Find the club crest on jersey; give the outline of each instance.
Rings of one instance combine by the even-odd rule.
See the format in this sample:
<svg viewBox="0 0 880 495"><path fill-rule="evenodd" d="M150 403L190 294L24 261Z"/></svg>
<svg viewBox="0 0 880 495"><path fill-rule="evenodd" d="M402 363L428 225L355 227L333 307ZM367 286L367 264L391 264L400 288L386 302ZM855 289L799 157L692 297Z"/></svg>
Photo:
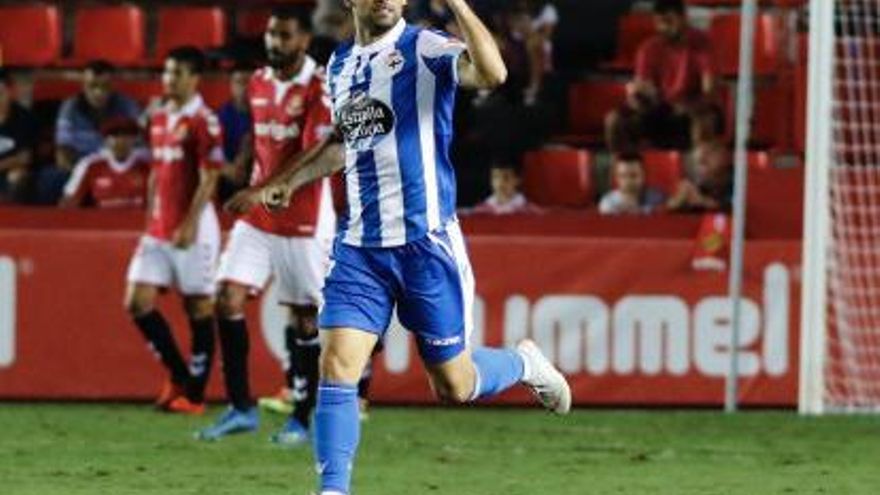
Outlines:
<svg viewBox="0 0 880 495"><path fill-rule="evenodd" d="M337 113L337 121L348 147L353 150L362 151L370 148L376 142L387 136L394 128L396 118L391 108L385 103L380 100L369 97L364 91L353 94Z"/></svg>
<svg viewBox="0 0 880 495"><path fill-rule="evenodd" d="M401 71L405 64L405 59L402 53L397 49L389 52L385 59L385 63L392 74L396 74Z"/></svg>
<svg viewBox="0 0 880 495"><path fill-rule="evenodd" d="M285 110L288 115L292 117L296 117L302 115L304 111L304 100L302 95L297 94L292 96L290 100L286 106Z"/></svg>

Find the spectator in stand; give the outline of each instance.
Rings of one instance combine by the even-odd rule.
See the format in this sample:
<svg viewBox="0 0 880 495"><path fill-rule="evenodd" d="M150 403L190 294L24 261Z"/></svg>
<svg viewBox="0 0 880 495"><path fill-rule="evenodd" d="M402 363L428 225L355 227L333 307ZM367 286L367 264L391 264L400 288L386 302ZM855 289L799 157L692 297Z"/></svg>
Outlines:
<svg viewBox="0 0 880 495"><path fill-rule="evenodd" d="M641 155L634 153L626 153L617 155L613 170L615 188L604 195L599 204L600 213L609 215L626 214L648 214L656 211L664 205L665 199L661 192L652 188L646 187L644 165Z"/></svg>
<svg viewBox="0 0 880 495"><path fill-rule="evenodd" d="M527 5L532 16L530 30L531 39L529 43L530 76L529 83L524 92L524 101L528 106L536 103L544 87L545 78L553 72L553 39L559 20L559 14L554 4L546 0L527 0Z"/></svg>
<svg viewBox="0 0 880 495"><path fill-rule="evenodd" d="M113 91L111 80L116 69L106 61L92 61L86 67L82 74L83 88L81 93L65 101L60 108L56 126L56 165L60 170L69 172L80 158L100 150L104 141L100 131L102 125L109 119L115 117L138 118L140 112L136 103L129 98Z"/></svg>
<svg viewBox="0 0 880 495"><path fill-rule="evenodd" d="M9 202L25 202L29 183L29 179L34 158L35 141L38 133L36 122L28 110L13 100L11 80L10 75L0 68L0 203Z"/></svg>
<svg viewBox="0 0 880 495"><path fill-rule="evenodd" d="M132 208L145 208L150 170L150 156L146 150L136 148L141 129L134 119L115 117L107 120L101 127L105 145L100 151L82 158L75 167L70 179L66 184L60 206L65 207Z"/></svg>
<svg viewBox="0 0 880 495"><path fill-rule="evenodd" d="M694 151L694 169L693 180L685 179L679 185L675 193L667 202L667 208L671 211L688 213L727 212L731 211L733 192L733 170L730 150L719 140L700 143Z"/></svg>
<svg viewBox="0 0 880 495"><path fill-rule="evenodd" d="M248 99L247 88L251 72L243 67L237 67L232 73L230 79L230 100L221 107L218 113L218 117L223 131L223 147L226 164L223 168L218 186L218 194L221 201L229 198L246 183L249 169L249 163L252 157L252 146L250 140L252 121Z"/></svg>
<svg viewBox="0 0 880 495"><path fill-rule="evenodd" d="M683 0L654 0L654 12L657 34L644 42L637 52L634 80L627 85L627 98L622 106L606 117L606 133L607 145L612 152L634 151L645 145L662 148L689 149L697 142L712 139L722 126L723 113L713 100L716 80L711 57L711 41L705 33L689 26Z"/></svg>
<svg viewBox="0 0 880 495"><path fill-rule="evenodd" d="M491 169L491 181L492 195L472 210L473 213L500 215L520 213L534 213L540 211L537 207L528 202L527 198L520 192L521 179L518 170L512 165L505 163L496 163Z"/></svg>

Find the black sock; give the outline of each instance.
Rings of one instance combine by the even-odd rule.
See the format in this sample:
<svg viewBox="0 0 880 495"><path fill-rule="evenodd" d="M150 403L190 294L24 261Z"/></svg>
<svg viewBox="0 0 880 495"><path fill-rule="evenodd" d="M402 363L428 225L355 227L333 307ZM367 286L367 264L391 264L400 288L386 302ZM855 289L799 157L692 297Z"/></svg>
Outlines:
<svg viewBox="0 0 880 495"><path fill-rule="evenodd" d="M293 376L292 380L293 384L292 393L294 408L292 415L299 423L308 428L311 416L316 404L319 375L320 341L317 335L311 338L303 339L294 338L291 350L289 367L292 371Z"/></svg>
<svg viewBox="0 0 880 495"><path fill-rule="evenodd" d="M219 334L224 376L228 399L236 409L243 411L252 408L254 403L250 394L248 376L248 362L249 340L246 323L243 318L237 319L218 318Z"/></svg>
<svg viewBox="0 0 880 495"><path fill-rule="evenodd" d="M185 386L189 383L190 377L188 368L181 354L168 324L162 315L158 311L154 310L141 316L133 318L135 324L158 355L161 361L170 374L172 382L181 386Z"/></svg>
<svg viewBox="0 0 880 495"><path fill-rule="evenodd" d="M186 395L194 402L205 402L205 391L211 372L215 348L214 321L213 317L199 319L190 319L191 337L190 372L192 379Z"/></svg>
<svg viewBox="0 0 880 495"><path fill-rule="evenodd" d="M368 399L369 394L369 390L372 379L372 358L367 363L361 378L358 383L358 397L361 399Z"/></svg>
<svg viewBox="0 0 880 495"><path fill-rule="evenodd" d="M287 353L287 365L285 369L285 381L287 388L292 392L294 388L295 367L293 364L294 359L293 358L296 352L296 337L297 329L292 325L287 325L284 330L285 346Z"/></svg>

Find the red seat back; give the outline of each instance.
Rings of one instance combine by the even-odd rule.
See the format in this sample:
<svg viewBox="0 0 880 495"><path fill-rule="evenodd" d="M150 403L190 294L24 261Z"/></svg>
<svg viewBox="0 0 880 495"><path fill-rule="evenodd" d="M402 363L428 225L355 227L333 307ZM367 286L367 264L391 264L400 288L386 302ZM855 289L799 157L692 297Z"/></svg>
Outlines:
<svg viewBox="0 0 880 495"><path fill-rule="evenodd" d="M656 150L650 150L642 153L643 160L645 171L646 185L662 192L667 195L673 194L682 178L684 169L682 153L676 151Z"/></svg>
<svg viewBox="0 0 880 495"><path fill-rule="evenodd" d="M752 238L756 237L767 238L797 238L802 234L804 190L804 167L800 166L788 168L758 167L753 163L749 170L747 196L747 237Z"/></svg>
<svg viewBox="0 0 880 495"><path fill-rule="evenodd" d="M591 167L592 161L590 153L585 150L559 149L561 150L540 150L527 153L524 159L523 188L526 195L531 201L543 206L586 207L593 203Z"/></svg>
<svg viewBox="0 0 880 495"><path fill-rule="evenodd" d="M269 9L243 9L236 12L236 35L251 38L258 38L262 36L265 31L271 12Z"/></svg>
<svg viewBox="0 0 880 495"><path fill-rule="evenodd" d="M43 5L25 6L14 6L0 7L0 65L44 66L59 61L62 43L61 27L59 10L55 6Z"/></svg>
<svg viewBox="0 0 880 495"><path fill-rule="evenodd" d="M132 5L83 8L77 11L75 24L74 47L74 59L82 61L97 59L103 59L116 64L125 65L133 64L143 61L145 53L144 17L140 8Z"/></svg>
<svg viewBox="0 0 880 495"><path fill-rule="evenodd" d="M711 20L710 35L713 45L715 63L720 73L724 75L736 75L739 70L739 60L741 16L737 13L715 15ZM773 14L763 14L758 16L755 33L754 69L757 74L765 75L773 73L779 63L782 44L782 29L779 21Z"/></svg>
<svg viewBox="0 0 880 495"><path fill-rule="evenodd" d="M219 47L225 44L227 32L227 23L225 14L220 7L167 7L160 9L158 16L158 30L156 44L156 57L161 60L173 48L185 45L189 45L204 49Z"/></svg>
<svg viewBox="0 0 880 495"><path fill-rule="evenodd" d="M633 68L638 50L643 42L655 34L656 30L653 15L646 13L631 13L620 17L618 21L618 27L615 58L612 64L616 67L623 68Z"/></svg>
<svg viewBox="0 0 880 495"><path fill-rule="evenodd" d="M231 98L229 77L212 77L210 78L204 78L200 81L199 90L203 97L207 105L216 111Z"/></svg>
<svg viewBox="0 0 880 495"><path fill-rule="evenodd" d="M618 107L625 100L625 84L617 81L599 81L595 82L584 82L572 84L569 91L569 108L570 130L574 133L588 135L602 135L604 131L604 125L607 114Z"/></svg>

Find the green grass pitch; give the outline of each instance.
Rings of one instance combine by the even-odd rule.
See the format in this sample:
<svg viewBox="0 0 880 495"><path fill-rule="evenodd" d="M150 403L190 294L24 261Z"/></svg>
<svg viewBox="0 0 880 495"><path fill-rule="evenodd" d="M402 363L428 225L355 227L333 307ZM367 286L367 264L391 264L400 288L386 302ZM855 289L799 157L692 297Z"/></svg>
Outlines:
<svg viewBox="0 0 880 495"><path fill-rule="evenodd" d="M712 412L628 411L577 411L567 418L555 418L539 411L498 409L421 409L377 408L364 426L355 477L355 495L408 495L431 494L478 495L695 494L880 494L880 419L872 417L832 417L805 419L790 413L745 413L731 417ZM314 485L311 455L307 450L281 450L267 443L268 435L283 419L264 415L261 432L208 444L191 440L191 433L211 419L174 417L153 412L145 405L37 405L0 403L0 493L7 495L245 494L274 495L307 495Z"/></svg>

